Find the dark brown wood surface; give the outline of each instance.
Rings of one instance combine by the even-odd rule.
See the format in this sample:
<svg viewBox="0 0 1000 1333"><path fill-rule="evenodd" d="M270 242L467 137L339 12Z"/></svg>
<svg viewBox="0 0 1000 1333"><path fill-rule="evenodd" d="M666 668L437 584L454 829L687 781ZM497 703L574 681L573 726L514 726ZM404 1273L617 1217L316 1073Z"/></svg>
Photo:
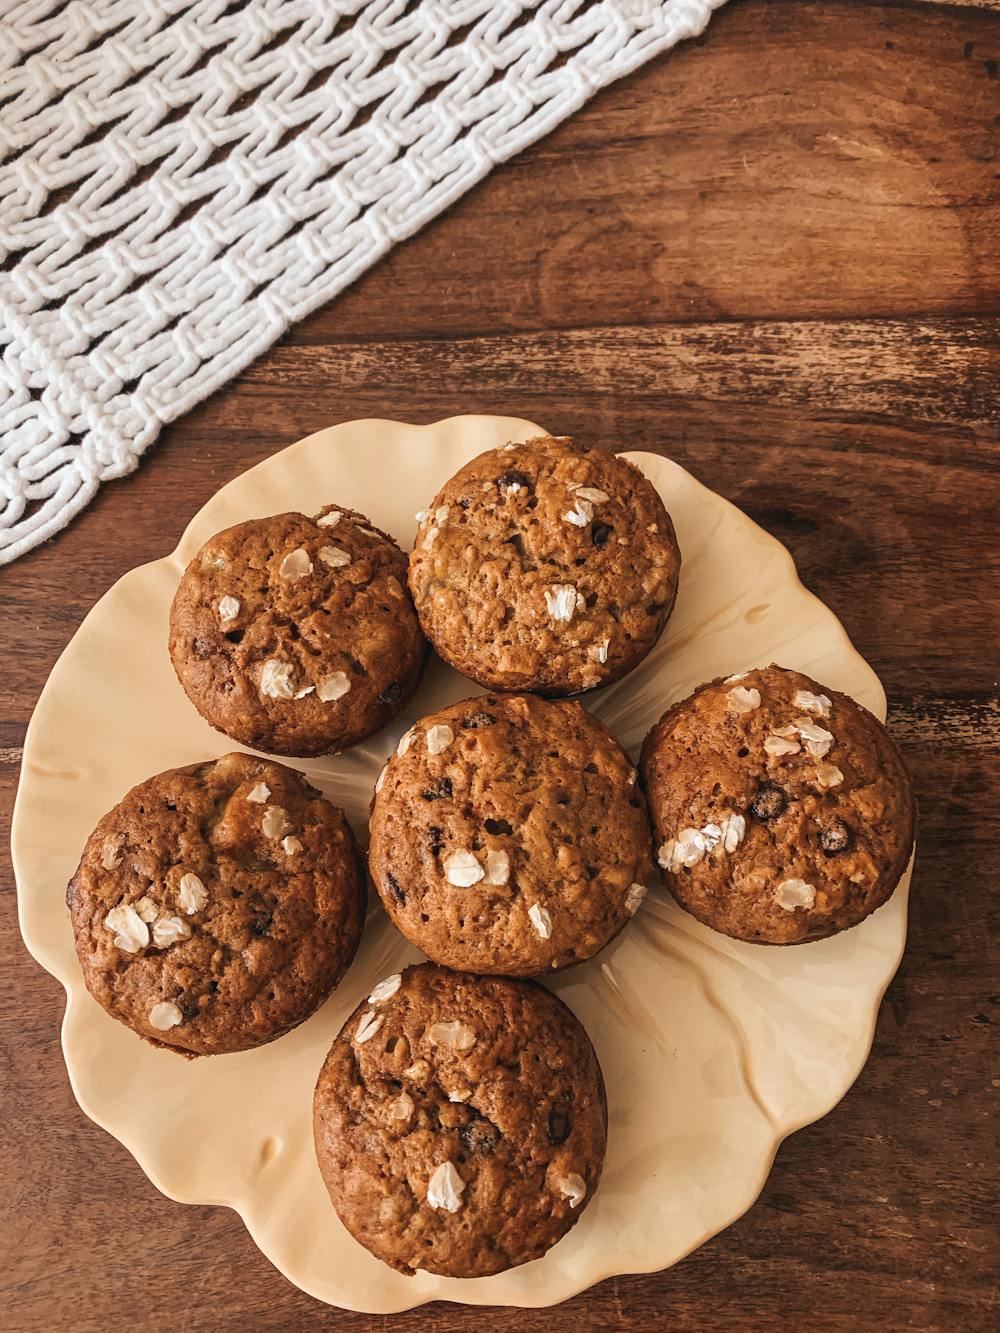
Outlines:
<svg viewBox="0 0 1000 1333"><path fill-rule="evenodd" d="M423 422L458 412L514 413L593 442L665 451L787 543L808 586L833 608L888 687L892 724L917 782L922 818L907 955L881 1009L871 1061L842 1105L783 1145L760 1200L740 1222L666 1273L610 1280L554 1311L490 1312L434 1305L388 1322L332 1311L302 1295L270 1268L229 1210L178 1206L159 1195L124 1149L82 1116L69 1089L59 1044L62 991L28 956L18 936L9 863L3 861L0 927L0 1325L11 1330L398 1328L426 1330L597 1328L995 1329L997 1313L998 891L1000 849L998 565L1000 397L1000 13L995 5L731 0L702 37L604 93L545 141L521 155L164 436L134 476L108 486L69 531L0 574L0 818L9 820L25 726L47 672L93 602L129 567L169 552L191 515L222 484L269 453L326 424L372 414Z"/></svg>

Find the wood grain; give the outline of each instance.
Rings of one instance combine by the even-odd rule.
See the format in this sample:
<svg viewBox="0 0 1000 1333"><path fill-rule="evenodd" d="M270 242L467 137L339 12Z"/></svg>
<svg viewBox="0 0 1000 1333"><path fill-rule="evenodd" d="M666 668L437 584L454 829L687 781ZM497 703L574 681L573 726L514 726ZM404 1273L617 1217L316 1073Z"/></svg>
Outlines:
<svg viewBox="0 0 1000 1333"><path fill-rule="evenodd" d="M58 1044L62 991L27 955L17 933L10 866L0 869L0 1235L5 1240L0 1323L11 1330L394 1328L419 1330L682 1329L992 1329L997 1325L997 1170L995 1030L1000 1014L996 872L1000 827L998 660L1000 315L1000 12L998 5L731 0L701 38L608 90L549 138L510 163L331 305L316 312L240 379L169 430L133 477L109 485L69 531L0 574L0 821L7 829L26 723L49 668L91 605L123 571L170 550L192 514L222 483L283 445L334 421L375 414L422 422L459 411L507 411L608 446L666 451L786 542L806 583L834 609L887 686L891 721L917 783L922 822L907 953L880 1011L871 1061L840 1107L783 1145L758 1204L737 1224L666 1273L610 1280L556 1310L491 1312L436 1305L388 1322L323 1309L273 1273L230 1211L177 1206L158 1194L122 1147L87 1122L71 1097Z"/></svg>

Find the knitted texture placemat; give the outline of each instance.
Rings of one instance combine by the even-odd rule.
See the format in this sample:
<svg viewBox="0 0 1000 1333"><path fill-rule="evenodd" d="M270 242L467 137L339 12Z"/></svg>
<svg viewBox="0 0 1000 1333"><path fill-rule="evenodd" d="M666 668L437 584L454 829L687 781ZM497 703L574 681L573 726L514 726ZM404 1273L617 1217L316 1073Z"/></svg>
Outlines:
<svg viewBox="0 0 1000 1333"><path fill-rule="evenodd" d="M296 321L333 297L389 249L444 209L491 169L549 131L604 86L705 26L716 0L357 0L21 0L0 6L0 561L11 561L52 535L89 502L102 482L129 473L163 427L238 373Z"/></svg>

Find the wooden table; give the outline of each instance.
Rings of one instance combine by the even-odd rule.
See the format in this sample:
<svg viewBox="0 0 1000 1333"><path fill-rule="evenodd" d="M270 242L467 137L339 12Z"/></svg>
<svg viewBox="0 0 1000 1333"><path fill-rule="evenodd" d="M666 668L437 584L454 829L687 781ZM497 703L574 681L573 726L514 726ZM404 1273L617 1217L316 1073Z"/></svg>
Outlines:
<svg viewBox="0 0 1000 1333"><path fill-rule="evenodd" d="M372 414L423 422L461 411L519 414L593 442L665 451L779 537L792 550L804 580L837 614L888 687L891 724L915 776L922 816L908 951L880 1013L872 1060L839 1109L784 1144L759 1202L738 1224L663 1274L611 1280L555 1311L488 1313L435 1305L392 1323L413 1330L601 1328L996 1328L996 1105L1000 1083L987 1043L999 1020L996 869L1000 845L997 634L1000 232L1000 13L995 5L731 0L703 37L606 92L544 142L517 158L165 436L133 477L110 485L66 533L0 574L0 809L8 819L26 722L49 668L92 604L126 569L169 552L192 513L223 483L271 452L326 424ZM70 1093L58 1043L63 994L20 944L9 865L3 863L0 1172L0 1324L18 1330L365 1328L381 1322L326 1309L295 1290L267 1265L231 1211L177 1206L159 1195L126 1151L82 1116Z"/></svg>

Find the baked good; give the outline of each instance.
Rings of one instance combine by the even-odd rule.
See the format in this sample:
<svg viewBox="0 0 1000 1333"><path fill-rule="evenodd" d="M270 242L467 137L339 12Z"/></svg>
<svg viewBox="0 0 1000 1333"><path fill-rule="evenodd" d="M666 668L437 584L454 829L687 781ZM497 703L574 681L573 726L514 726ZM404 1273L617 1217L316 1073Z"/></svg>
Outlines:
<svg viewBox="0 0 1000 1333"><path fill-rule="evenodd" d="M136 786L96 825L67 891L77 953L90 994L114 1017L151 1042L190 1057L249 1049L278 1037L307 1018L343 976L356 951L365 915L364 885L356 845L344 815L290 767L235 752L220 759L163 772Z"/></svg>
<svg viewBox="0 0 1000 1333"><path fill-rule="evenodd" d="M598 1186L606 1147L607 1110L601 1069L586 1031L564 1003L536 983L458 973L425 963L381 981L343 1026L323 1066L314 1095L314 1135L320 1170L342 1222L360 1243L392 1267L409 1274L419 1269L456 1278L492 1275L542 1255L575 1224Z"/></svg>
<svg viewBox="0 0 1000 1333"><path fill-rule="evenodd" d="M326 506L314 519L293 512L246 521L213 536L189 563L178 586L170 616L170 654L179 679L191 702L212 726L242 744L278 754L308 756L343 749L379 729L399 711L418 683L426 646L405 588L406 559L392 538L355 511Z"/></svg>
<svg viewBox="0 0 1000 1333"><path fill-rule="evenodd" d="M652 875L647 814L634 768L612 735L576 702L549 701L530 695L490 695L459 702L423 719L404 736L377 784L370 822L370 871L389 916L410 941L438 963L477 972L522 976L537 975L591 958L615 936L639 907Z"/></svg>
<svg viewBox="0 0 1000 1333"><path fill-rule="evenodd" d="M793 944L826 937L855 925L888 900L906 867L914 840L915 804L907 774L895 745L880 722L854 700L795 671L773 665L711 682L668 710L645 739L641 768L666 881L679 904L705 924L737 939L770 944Z"/></svg>
<svg viewBox="0 0 1000 1333"><path fill-rule="evenodd" d="M420 520L409 568L410 588L424 632L440 655L457 670L489 688L564 696L608 683L626 674L650 651L665 626L676 598L680 556L672 524L655 488L634 465L616 455L577 447L567 438L542 438L485 452L465 465L445 484Z"/></svg>

